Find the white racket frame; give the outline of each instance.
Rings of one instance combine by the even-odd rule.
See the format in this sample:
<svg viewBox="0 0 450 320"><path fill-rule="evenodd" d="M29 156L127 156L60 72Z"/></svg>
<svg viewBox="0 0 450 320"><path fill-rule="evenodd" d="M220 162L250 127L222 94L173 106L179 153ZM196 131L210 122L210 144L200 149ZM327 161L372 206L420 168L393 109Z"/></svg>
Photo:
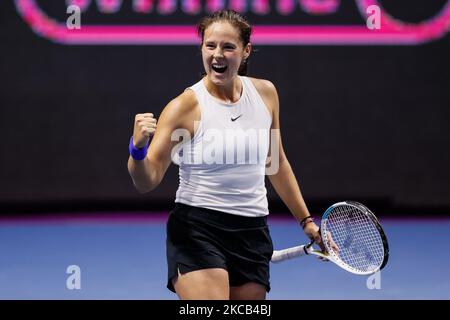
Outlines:
<svg viewBox="0 0 450 320"><path fill-rule="evenodd" d="M368 271L362 271L354 268L345 263L329 248L327 238L326 220L328 215L336 206L347 205L355 207L360 210L361 209L368 211L368 209L362 205L344 201L335 204L326 210L321 221L321 225L320 230L324 245L326 249L331 254L324 254L323 252L312 247L314 241L311 241L309 244L296 246L280 250L274 250L272 257L271 262L276 263L307 255L313 255L332 262L347 271L354 274L361 275L369 275L377 272L387 263L387 252L385 252L385 261L382 265ZM371 215L376 218L371 212ZM378 220L374 221L378 223ZM387 246L386 242L385 246Z"/></svg>

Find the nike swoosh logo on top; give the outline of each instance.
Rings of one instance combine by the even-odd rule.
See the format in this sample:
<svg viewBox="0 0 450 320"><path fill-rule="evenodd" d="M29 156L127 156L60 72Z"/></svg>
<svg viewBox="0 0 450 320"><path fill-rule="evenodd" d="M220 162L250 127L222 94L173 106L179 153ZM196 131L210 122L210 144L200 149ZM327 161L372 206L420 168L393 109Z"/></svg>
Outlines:
<svg viewBox="0 0 450 320"><path fill-rule="evenodd" d="M231 117L231 121L234 121L241 117L243 114L241 114L235 118Z"/></svg>

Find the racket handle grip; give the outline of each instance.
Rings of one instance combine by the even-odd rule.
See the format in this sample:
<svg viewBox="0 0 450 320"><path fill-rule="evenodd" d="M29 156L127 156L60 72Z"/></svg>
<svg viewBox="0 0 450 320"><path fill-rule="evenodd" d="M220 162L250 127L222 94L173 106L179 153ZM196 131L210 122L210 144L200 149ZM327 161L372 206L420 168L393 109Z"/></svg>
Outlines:
<svg viewBox="0 0 450 320"><path fill-rule="evenodd" d="M272 255L271 262L275 263L287 260L305 255L307 253L305 250L306 245L302 245L294 247L293 247L281 250L275 250Z"/></svg>

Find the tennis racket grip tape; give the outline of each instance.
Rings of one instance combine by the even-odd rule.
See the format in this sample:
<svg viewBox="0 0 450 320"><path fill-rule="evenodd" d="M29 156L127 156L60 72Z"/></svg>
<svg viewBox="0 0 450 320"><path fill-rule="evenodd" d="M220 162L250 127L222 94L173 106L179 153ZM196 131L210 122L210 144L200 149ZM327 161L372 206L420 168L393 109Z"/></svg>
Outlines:
<svg viewBox="0 0 450 320"><path fill-rule="evenodd" d="M283 261L290 259L307 254L306 250L305 249L306 245L301 245L294 247L285 249L277 251L274 251L272 257L271 261L275 263Z"/></svg>

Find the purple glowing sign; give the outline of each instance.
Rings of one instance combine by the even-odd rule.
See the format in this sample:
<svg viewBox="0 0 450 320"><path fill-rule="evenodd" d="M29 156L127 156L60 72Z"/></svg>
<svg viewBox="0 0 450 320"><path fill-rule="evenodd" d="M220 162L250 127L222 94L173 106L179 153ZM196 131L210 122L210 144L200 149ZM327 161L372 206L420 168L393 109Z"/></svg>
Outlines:
<svg viewBox="0 0 450 320"><path fill-rule="evenodd" d="M254 25L254 32L252 42L256 44L279 45L302 45L306 44L327 45L415 45L438 39L444 36L450 28L450 0L444 6L436 16L417 24L406 23L392 17L384 10L377 0L354 0L361 15L361 25ZM58 43L67 44L113 44L117 45L126 44L146 45L151 44L179 45L188 44L198 44L199 40L194 25L87 25L83 24L81 29L69 30L64 22L60 22L48 16L39 6L36 0L15 0L18 12L37 34ZM141 13L157 12L160 16L169 15L180 9L186 14L191 16L203 10L210 12L221 9L229 8L239 12L244 12L248 10L257 15L262 15L270 13L271 8L268 0L229 0L227 7L224 0L210 0L206 1L196 0L133 0L132 4L134 12ZM303 11L312 15L324 15L333 13L339 10L341 0L279 0L274 3L278 14L285 15L291 15L295 13L297 2ZM377 30L370 30L366 25L366 20L368 16L367 8L372 5L378 5L381 9L381 28ZM123 0L96 0L97 6L100 12L107 14L119 12ZM83 13L91 4L92 0L66 0L67 5L78 5ZM180 8L176 8L179 1Z"/></svg>

